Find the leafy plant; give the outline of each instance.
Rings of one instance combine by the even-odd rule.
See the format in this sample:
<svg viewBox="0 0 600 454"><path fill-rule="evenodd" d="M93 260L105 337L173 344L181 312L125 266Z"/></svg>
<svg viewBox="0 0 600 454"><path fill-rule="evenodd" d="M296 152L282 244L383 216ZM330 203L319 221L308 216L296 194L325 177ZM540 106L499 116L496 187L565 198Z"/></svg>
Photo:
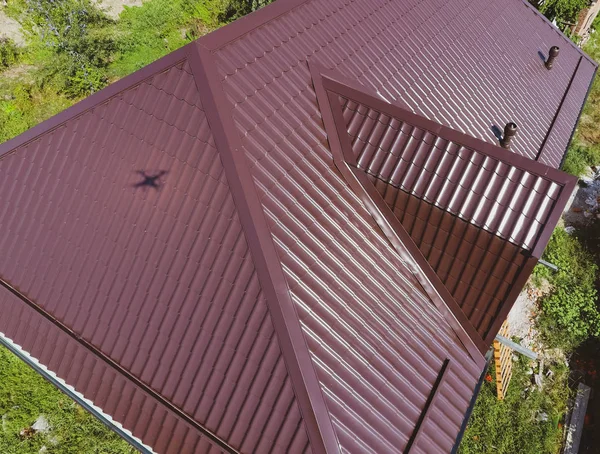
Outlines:
<svg viewBox="0 0 600 454"><path fill-rule="evenodd" d="M228 0L226 3L226 7L224 8L220 18L222 21L227 22L238 18L248 14L272 2L274 0Z"/></svg>
<svg viewBox="0 0 600 454"><path fill-rule="evenodd" d="M0 38L0 71L1 71L11 66L17 62L20 53L18 48L15 44L13 40L6 38Z"/></svg>
<svg viewBox="0 0 600 454"><path fill-rule="evenodd" d="M114 51L114 43L110 29L111 21L93 0L21 0L22 4L20 19L25 32L28 37L33 60L39 63L40 84L52 83L60 92L74 98L95 92L103 87L108 82L105 72Z"/></svg>
<svg viewBox="0 0 600 454"><path fill-rule="evenodd" d="M551 238L544 254L544 259L558 267L558 271L554 272L545 267L538 265L534 271L534 278L538 280L547 279L552 287L552 291L541 299L541 312L537 321L538 327L546 343L551 347L559 347L569 351L591 336L600 336L600 314L597 303L597 291L595 286L598 273L598 266L595 262L594 258L577 237L569 235L563 228L557 228Z"/></svg>
<svg viewBox="0 0 600 454"><path fill-rule="evenodd" d="M120 16L117 28L117 54L111 69L112 74L117 77L122 77L148 64L186 44L201 35L218 26L224 9L229 3L225 0L205 0L201 1L187 0L153 0L145 2L141 7L126 7Z"/></svg>
<svg viewBox="0 0 600 454"><path fill-rule="evenodd" d="M46 88L40 88L32 85L16 84L10 87L11 95L11 99L7 100L0 99L0 143L5 141L21 133L53 115L65 109L71 105L71 101L65 97L57 94L52 89Z"/></svg>
<svg viewBox="0 0 600 454"><path fill-rule="evenodd" d="M542 1L535 1L533 2L540 12L546 16L549 20L555 20L560 23L571 23L575 22L581 10L582 10L588 6L588 0L546 0Z"/></svg>
<svg viewBox="0 0 600 454"><path fill-rule="evenodd" d="M542 390L532 383L532 375L527 373L530 367L526 359L520 357L513 364L513 375L504 401L497 400L495 380L484 382L459 450L459 454L477 454L494 452L500 454L556 454L560 452L562 431L558 424L566 409L569 392L567 384L568 368L563 364L552 364L550 368L554 374L550 377L545 377ZM495 373L493 364L488 373L493 377Z"/></svg>

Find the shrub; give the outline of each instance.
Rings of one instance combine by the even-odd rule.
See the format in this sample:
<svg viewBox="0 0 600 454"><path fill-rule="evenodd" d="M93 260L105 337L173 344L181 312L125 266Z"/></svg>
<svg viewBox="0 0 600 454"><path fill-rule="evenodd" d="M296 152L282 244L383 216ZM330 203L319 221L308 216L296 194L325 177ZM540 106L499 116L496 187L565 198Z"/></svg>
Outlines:
<svg viewBox="0 0 600 454"><path fill-rule="evenodd" d="M135 71L195 39L206 32L218 26L224 10L228 4L227 0L206 0L202 1L186 0L149 0L139 7L126 7L120 16L117 28L117 47L118 53L112 68L112 76L121 77Z"/></svg>
<svg viewBox="0 0 600 454"><path fill-rule="evenodd" d="M569 351L591 336L600 336L600 315L597 305L597 292L595 286L598 273L598 267L589 251L585 248L578 238L570 235L563 228L557 228L554 232L544 253L544 259L558 267L558 271L554 272L545 267L538 265L534 271L534 279L547 279L552 287L552 291L541 299L541 313L537 321L538 327L546 343L551 347L559 347Z"/></svg>
<svg viewBox="0 0 600 454"><path fill-rule="evenodd" d="M224 22L229 22L252 12L272 2L274 0L228 0L222 13L220 19Z"/></svg>
<svg viewBox="0 0 600 454"><path fill-rule="evenodd" d="M71 101L65 97L57 94L52 90L48 88L41 88L31 85L16 84L11 87L12 99L6 100L0 100L0 143L12 138L57 113L65 109L71 105Z"/></svg>
<svg viewBox="0 0 600 454"><path fill-rule="evenodd" d="M75 98L92 93L102 88L108 82L105 72L114 51L114 43L110 27L113 23L92 0L22 0L20 19L30 43L32 58L40 69L39 73L40 85L51 84L59 91L70 97Z"/></svg>
<svg viewBox="0 0 600 454"><path fill-rule="evenodd" d="M0 71L1 71L16 63L18 59L19 55L19 49L15 44L13 40L6 38L0 38Z"/></svg>
<svg viewBox="0 0 600 454"><path fill-rule="evenodd" d="M538 10L550 20L555 20L561 25L560 23L570 22L571 23L575 22L580 12L588 6L588 0L544 0L543 2L539 2Z"/></svg>

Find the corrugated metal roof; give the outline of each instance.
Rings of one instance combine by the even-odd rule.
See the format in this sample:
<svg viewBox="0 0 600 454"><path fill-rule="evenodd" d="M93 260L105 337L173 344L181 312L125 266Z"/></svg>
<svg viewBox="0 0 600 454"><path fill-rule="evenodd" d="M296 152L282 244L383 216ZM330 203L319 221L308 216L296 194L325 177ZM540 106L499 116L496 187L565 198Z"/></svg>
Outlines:
<svg viewBox="0 0 600 454"><path fill-rule="evenodd" d="M510 301L542 251L572 182L557 172L517 154L558 166L596 66L520 0L502 1L281 0L170 55L0 147L0 227L5 234L0 240L0 330L159 452L450 452L485 360L481 353L511 304L497 305L498 295L472 303L460 297L460 285L450 290L452 277L473 280L467 269L478 256L472 253L459 277L434 264L432 235L456 234L445 227L449 219L480 237L529 254L516 282L500 272L512 286L505 301ZM528 205L498 198L499 222L454 201L492 199L489 191L455 177L460 162L481 179L495 172L499 179L534 189ZM511 120L521 126L511 154L497 151L491 125ZM389 132L411 127L411 145L390 149L372 140L380 124ZM333 68L351 81L333 80L356 105L327 96L318 64ZM429 231L414 227L420 212L384 202L389 193L415 200L428 214ZM381 122L383 111L399 109L380 97L430 118ZM553 71L546 71L537 52L559 42L563 49ZM483 264L501 263L502 253L488 246ZM457 259L462 253L442 247L439 252ZM350 162L360 157L362 165L344 165L343 148ZM363 131L354 133L352 118L361 120ZM424 178L433 162L446 163ZM418 175L390 173L386 165ZM360 102L374 111L360 117ZM455 129L483 139L486 143L458 134ZM553 184L562 187L559 196L548 190ZM490 268L488 278L497 277L498 268ZM437 180L446 190L434 191ZM343 121L343 103L350 123Z"/></svg>
<svg viewBox="0 0 600 454"><path fill-rule="evenodd" d="M255 95L255 88L245 80L249 67L257 67L257 82L282 89L298 89L288 85L296 77L308 82L300 65L309 58L329 69L333 69L377 92L386 100L398 102L414 113L490 143L498 143L493 126L501 128L509 121L519 125L519 136L512 146L513 152L558 168L574 127L596 65L524 0L483 0L421 1L376 0L366 3L360 0L279 1L280 7L263 14L265 24L251 16L213 33L201 40L207 47L214 48L222 59L221 69L226 84L237 85L228 95L236 103ZM552 45L560 45L561 51L552 70L546 70L543 61ZM274 80L267 68L276 68L281 75ZM545 140L550 131L555 139ZM261 120L250 118L248 125ZM557 113L562 119L553 121ZM274 107L282 103L275 99ZM295 7L289 11L284 6Z"/></svg>
<svg viewBox="0 0 600 454"><path fill-rule="evenodd" d="M542 251L546 241L575 186L576 179L538 162L518 157L509 151L480 141L426 119L363 91L360 85L354 82L340 83L343 77L330 70L325 78L313 70L314 83L320 87L320 105L330 109L331 119L324 122L329 136L338 138L332 148L338 168L351 167L355 176L346 177L352 181L356 179L376 188L374 217L382 216L397 224L392 240L398 235L414 243L419 249L416 259L439 287L441 283L450 307L455 313L459 307L463 325L469 334L477 333L485 350L496 332L498 320L502 320L501 314L508 311ZM358 188L367 196L369 188Z"/></svg>
<svg viewBox="0 0 600 454"><path fill-rule="evenodd" d="M263 451L276 445L285 451L293 441L296 453L305 449L308 441L264 296L215 143L185 53L180 53L182 61L153 75L6 155L0 161L2 203L0 225L5 234L0 241L2 279L33 301L49 315L216 436L243 452ZM145 425L123 399L97 402L130 428ZM84 395L88 386L105 381L98 371L91 382L88 374L99 361L89 354L90 365L81 371L71 368L67 377L76 385L85 384ZM145 181L140 169L150 176L162 174L157 186L136 186ZM22 334L34 337L35 330L23 329ZM39 338L55 344L40 331ZM112 377L116 372L102 365ZM150 419L153 410L144 411Z"/></svg>

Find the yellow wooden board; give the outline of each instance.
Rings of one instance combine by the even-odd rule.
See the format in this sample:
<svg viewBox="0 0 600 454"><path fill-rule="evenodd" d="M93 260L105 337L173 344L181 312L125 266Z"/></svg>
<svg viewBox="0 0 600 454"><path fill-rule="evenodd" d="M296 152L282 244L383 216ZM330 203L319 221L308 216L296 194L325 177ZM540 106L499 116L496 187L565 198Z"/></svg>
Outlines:
<svg viewBox="0 0 600 454"><path fill-rule="evenodd" d="M499 400L503 400L506 394L512 375L512 350L508 347L495 340L493 343L495 366L496 370L496 375L497 395ZM505 337L508 337L508 322L505 321L500 330L499 334Z"/></svg>

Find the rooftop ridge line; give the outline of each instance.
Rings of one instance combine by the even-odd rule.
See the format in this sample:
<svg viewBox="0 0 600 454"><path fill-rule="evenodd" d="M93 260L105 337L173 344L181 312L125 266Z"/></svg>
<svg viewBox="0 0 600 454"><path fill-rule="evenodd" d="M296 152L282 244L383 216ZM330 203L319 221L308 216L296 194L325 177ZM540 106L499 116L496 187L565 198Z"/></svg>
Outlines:
<svg viewBox="0 0 600 454"><path fill-rule="evenodd" d="M295 306L292 300L280 260L255 186L254 179L249 169L242 143L233 120L231 104L227 99L211 52L198 41L195 46L188 48L188 60L202 99L206 104L206 113L223 165L239 216L267 303L285 363L307 431L312 451L316 454L340 453L339 444L300 322Z"/></svg>

